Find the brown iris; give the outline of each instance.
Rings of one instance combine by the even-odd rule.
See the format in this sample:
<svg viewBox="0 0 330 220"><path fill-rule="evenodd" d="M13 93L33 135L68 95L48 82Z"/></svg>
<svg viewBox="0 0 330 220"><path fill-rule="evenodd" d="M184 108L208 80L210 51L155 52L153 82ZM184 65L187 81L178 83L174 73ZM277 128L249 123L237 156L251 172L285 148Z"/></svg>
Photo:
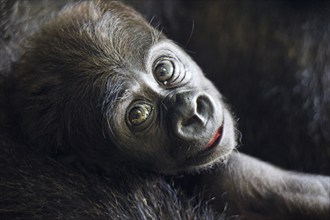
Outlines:
<svg viewBox="0 0 330 220"><path fill-rule="evenodd" d="M151 106L147 104L139 104L135 106L130 110L128 118L131 124L135 125L136 126L141 124L145 122L148 118L152 110Z"/></svg>

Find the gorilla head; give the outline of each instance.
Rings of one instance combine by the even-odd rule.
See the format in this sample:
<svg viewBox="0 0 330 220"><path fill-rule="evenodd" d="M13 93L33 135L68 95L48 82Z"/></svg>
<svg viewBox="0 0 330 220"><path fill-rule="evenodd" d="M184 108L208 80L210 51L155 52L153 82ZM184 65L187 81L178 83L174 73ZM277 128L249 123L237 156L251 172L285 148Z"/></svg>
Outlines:
<svg viewBox="0 0 330 220"><path fill-rule="evenodd" d="M25 52L15 70L15 88L12 99L15 107L15 117L20 124L23 137L30 143L32 148L54 155L71 155L87 164L95 165L109 172L121 167L135 166L163 173L175 173L181 171L191 171L206 167L225 158L235 146L234 123L229 111L216 88L205 76L193 60L181 49L152 27L132 9L115 2L102 3L84 2L66 8L43 24L41 28L25 42Z"/></svg>

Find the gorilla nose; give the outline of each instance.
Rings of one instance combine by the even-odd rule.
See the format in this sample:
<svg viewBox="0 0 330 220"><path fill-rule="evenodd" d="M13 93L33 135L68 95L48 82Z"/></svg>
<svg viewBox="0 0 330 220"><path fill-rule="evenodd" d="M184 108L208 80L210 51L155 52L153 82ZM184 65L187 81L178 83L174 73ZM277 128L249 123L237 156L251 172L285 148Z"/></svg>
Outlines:
<svg viewBox="0 0 330 220"><path fill-rule="evenodd" d="M172 100L171 110L173 111L173 116L172 121L175 133L181 138L187 140L191 140L199 137L204 130L207 123L213 111L212 103L210 99L207 95L200 92L194 91L184 91L176 94L171 98Z"/></svg>

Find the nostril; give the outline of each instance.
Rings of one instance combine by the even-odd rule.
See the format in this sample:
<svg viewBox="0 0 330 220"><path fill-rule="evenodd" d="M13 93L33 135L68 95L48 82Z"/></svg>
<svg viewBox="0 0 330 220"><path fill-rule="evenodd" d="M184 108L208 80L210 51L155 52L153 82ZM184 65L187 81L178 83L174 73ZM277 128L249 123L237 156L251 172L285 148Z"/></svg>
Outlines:
<svg viewBox="0 0 330 220"><path fill-rule="evenodd" d="M197 104L196 108L197 114L201 115L202 117L206 117L211 111L211 105L210 101L208 97L203 95L199 95L201 96L197 97L196 102L196 106Z"/></svg>
<svg viewBox="0 0 330 220"><path fill-rule="evenodd" d="M181 126L184 127L193 126L198 124L204 126L207 122L208 115L210 112L210 102L207 96L201 95L200 95L195 98L195 101L191 102L190 106L193 107L189 110L191 111L186 111L185 114L187 117L181 121Z"/></svg>
<svg viewBox="0 0 330 220"><path fill-rule="evenodd" d="M213 102L207 94L201 92L195 91L183 91L175 94L175 99L173 96L171 99L176 101L172 103L171 108L174 117L171 121L174 127L174 131L180 138L189 139L195 139L197 134L203 134L205 128L212 117L214 111Z"/></svg>
<svg viewBox="0 0 330 220"><path fill-rule="evenodd" d="M201 121L201 119L196 115L195 115L190 118L186 120L182 121L181 125L184 127L190 126L191 125L197 122Z"/></svg>

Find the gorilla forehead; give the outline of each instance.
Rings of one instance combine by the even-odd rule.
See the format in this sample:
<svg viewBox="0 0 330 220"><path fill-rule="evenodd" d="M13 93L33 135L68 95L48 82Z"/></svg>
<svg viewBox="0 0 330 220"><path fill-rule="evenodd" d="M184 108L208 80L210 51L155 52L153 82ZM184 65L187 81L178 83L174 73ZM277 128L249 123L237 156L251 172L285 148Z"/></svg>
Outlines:
<svg viewBox="0 0 330 220"><path fill-rule="evenodd" d="M60 12L60 16L57 16L53 19L39 32L33 38L32 49L38 51L37 56L32 59L37 59L41 64L39 72L46 72L67 73L68 71L75 74L90 72L94 73L101 72L111 72L108 70L113 70L134 67L134 69L143 69L143 62L149 48L157 42L164 36L145 22L143 18L132 9L116 2L108 2L101 4L95 4L91 2L84 2L83 4L70 6ZM61 54L60 58L57 54Z"/></svg>

